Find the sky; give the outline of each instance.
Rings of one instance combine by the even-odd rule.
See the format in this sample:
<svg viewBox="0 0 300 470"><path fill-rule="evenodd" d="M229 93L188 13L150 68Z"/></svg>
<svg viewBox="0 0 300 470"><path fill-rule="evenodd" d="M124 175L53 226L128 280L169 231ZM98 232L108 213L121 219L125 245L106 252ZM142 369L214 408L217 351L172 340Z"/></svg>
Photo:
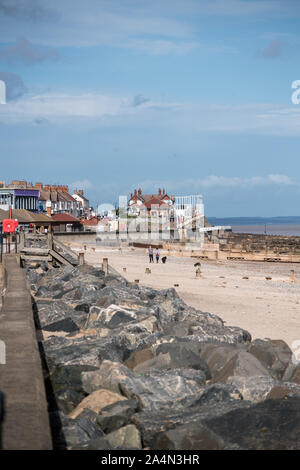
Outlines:
<svg viewBox="0 0 300 470"><path fill-rule="evenodd" d="M119 195L128 195L140 186L145 193L156 193L159 187L174 195L203 194L207 216L300 216L300 0L77 0L0 0L0 79L6 84L6 104L0 104L0 180L22 179L49 184L67 184L72 189L83 189L93 205L118 202Z"/></svg>

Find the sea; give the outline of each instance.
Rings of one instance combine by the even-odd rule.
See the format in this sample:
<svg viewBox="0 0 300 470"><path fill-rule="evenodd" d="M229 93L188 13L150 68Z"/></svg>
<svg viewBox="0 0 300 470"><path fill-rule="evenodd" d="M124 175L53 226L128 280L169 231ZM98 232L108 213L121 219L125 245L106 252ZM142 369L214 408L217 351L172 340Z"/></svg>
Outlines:
<svg viewBox="0 0 300 470"><path fill-rule="evenodd" d="M233 232L238 233L266 234L269 235L296 236L300 236L300 216L281 216L277 217L226 217L224 218L208 217L209 222L214 226L220 225L225 226L231 226Z"/></svg>

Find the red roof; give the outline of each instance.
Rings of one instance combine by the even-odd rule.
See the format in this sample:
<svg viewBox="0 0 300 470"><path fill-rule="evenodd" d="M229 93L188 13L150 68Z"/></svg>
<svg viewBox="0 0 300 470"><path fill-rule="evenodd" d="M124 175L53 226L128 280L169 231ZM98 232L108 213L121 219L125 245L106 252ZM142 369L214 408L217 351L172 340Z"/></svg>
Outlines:
<svg viewBox="0 0 300 470"><path fill-rule="evenodd" d="M68 214L64 213L62 214L56 214L52 216L52 218L55 222L68 223L80 223L80 220Z"/></svg>
<svg viewBox="0 0 300 470"><path fill-rule="evenodd" d="M95 226L98 225L99 221L100 220L95 217L92 218L87 220L88 219L82 219L81 222L83 225L91 226Z"/></svg>

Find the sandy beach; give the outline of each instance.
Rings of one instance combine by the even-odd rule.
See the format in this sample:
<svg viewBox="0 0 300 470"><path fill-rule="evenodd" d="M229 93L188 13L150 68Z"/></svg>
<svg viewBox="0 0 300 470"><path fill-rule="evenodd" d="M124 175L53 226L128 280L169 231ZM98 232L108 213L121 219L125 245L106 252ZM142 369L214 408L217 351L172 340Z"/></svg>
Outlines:
<svg viewBox="0 0 300 470"><path fill-rule="evenodd" d="M117 249L88 244L85 253L85 261L96 266L101 266L103 258L108 258L109 264L130 281L139 280L140 284L159 289L174 287L187 304L204 311L216 314L222 318L227 325L242 327L250 332L253 338L283 339L292 347L293 342L300 339L300 264L281 263L201 261L201 278L196 278L194 264L199 260L192 258L168 256L166 264L150 264L146 249L130 248ZM78 243L73 243L69 246L75 251L83 251L83 246ZM295 272L295 282L291 282L290 273L293 268ZM144 273L147 267L151 269L151 274ZM271 281L265 278L272 277ZM127 268L125 273L122 268ZM161 257L165 252L161 251Z"/></svg>

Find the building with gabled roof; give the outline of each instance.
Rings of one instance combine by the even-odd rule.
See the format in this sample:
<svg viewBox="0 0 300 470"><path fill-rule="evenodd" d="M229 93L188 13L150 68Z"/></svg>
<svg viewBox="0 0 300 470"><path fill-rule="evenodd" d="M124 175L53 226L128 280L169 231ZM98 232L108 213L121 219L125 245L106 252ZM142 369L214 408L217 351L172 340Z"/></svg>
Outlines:
<svg viewBox="0 0 300 470"><path fill-rule="evenodd" d="M74 190L73 193L72 197L78 202L80 203L80 216L85 216L85 217L89 216L90 210L90 205L89 201L84 195L84 191L82 190Z"/></svg>
<svg viewBox="0 0 300 470"><path fill-rule="evenodd" d="M169 196L164 189L159 188L157 194L143 194L141 188L140 188L132 193L128 202L128 215L137 215L144 216L148 215L159 216L166 212L171 213L175 200L175 196Z"/></svg>

